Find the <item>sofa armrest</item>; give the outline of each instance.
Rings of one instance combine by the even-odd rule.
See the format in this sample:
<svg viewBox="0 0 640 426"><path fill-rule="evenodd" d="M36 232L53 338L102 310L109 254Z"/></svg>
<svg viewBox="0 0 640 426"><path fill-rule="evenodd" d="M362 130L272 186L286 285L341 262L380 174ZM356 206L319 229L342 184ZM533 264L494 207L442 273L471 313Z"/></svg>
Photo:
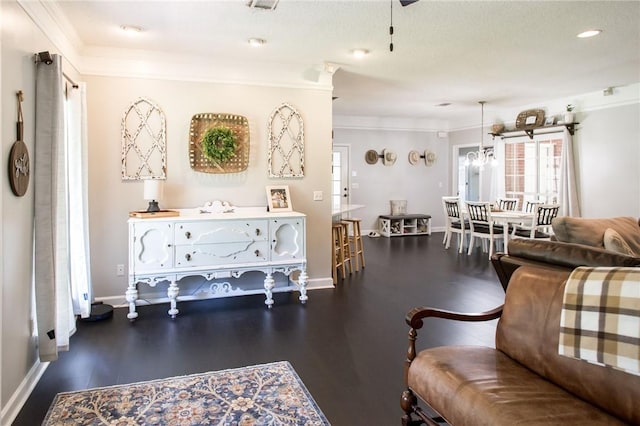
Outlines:
<svg viewBox="0 0 640 426"><path fill-rule="evenodd" d="M407 353L407 357L405 364L404 379L407 384L407 380L409 367L416 356L416 350L415 343L417 336L417 330L423 327L423 318L431 317L455 320L476 322L493 320L500 317L502 313L504 305L501 305L489 311L478 313L463 313L427 307L417 307L408 312L405 318L406 323L411 327L409 334L409 347Z"/></svg>
<svg viewBox="0 0 640 426"><path fill-rule="evenodd" d="M420 329L423 325L423 319L429 317L433 317L463 321L486 321L495 319L500 317L504 305L501 305L489 311L478 313L463 313L427 307L417 307L408 312L405 319L406 323L413 329Z"/></svg>

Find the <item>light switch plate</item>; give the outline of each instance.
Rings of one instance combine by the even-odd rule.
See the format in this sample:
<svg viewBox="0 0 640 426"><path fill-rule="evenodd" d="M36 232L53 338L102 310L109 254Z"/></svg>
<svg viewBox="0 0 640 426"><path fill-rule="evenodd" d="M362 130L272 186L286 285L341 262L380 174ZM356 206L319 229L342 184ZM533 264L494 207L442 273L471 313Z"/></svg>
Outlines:
<svg viewBox="0 0 640 426"><path fill-rule="evenodd" d="M316 201L322 201L323 199L323 191L314 191L313 194L313 200Z"/></svg>

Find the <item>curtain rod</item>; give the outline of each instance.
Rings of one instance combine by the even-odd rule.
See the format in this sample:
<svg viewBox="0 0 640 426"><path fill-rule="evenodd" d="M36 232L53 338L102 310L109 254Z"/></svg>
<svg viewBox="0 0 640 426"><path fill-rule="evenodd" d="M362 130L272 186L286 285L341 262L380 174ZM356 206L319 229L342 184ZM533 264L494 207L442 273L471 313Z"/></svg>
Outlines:
<svg viewBox="0 0 640 426"><path fill-rule="evenodd" d="M75 89L79 88L78 84L73 81L70 77L66 75L67 74L63 72L63 76L70 84L71 82L72 87Z"/></svg>
<svg viewBox="0 0 640 426"><path fill-rule="evenodd" d="M40 52L36 54L35 55L35 62L42 62L46 64L46 65L50 65L53 61L51 54L47 51L43 51L45 52ZM72 86L75 89L79 88L78 84L70 78L67 74L63 72L63 76Z"/></svg>

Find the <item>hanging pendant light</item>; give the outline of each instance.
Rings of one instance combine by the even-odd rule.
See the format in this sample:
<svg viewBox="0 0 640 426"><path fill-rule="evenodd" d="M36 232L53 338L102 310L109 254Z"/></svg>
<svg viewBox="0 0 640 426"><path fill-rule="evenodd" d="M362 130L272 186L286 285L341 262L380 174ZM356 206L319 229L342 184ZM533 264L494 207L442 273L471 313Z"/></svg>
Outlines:
<svg viewBox="0 0 640 426"><path fill-rule="evenodd" d="M492 147L485 148L483 143L484 135L484 105L487 101L479 101L481 108L481 118L479 151L476 151L467 153L466 159L464 163L467 167L471 165L480 169L483 170L485 165L489 162L494 168L497 164L497 160L495 156L495 153Z"/></svg>

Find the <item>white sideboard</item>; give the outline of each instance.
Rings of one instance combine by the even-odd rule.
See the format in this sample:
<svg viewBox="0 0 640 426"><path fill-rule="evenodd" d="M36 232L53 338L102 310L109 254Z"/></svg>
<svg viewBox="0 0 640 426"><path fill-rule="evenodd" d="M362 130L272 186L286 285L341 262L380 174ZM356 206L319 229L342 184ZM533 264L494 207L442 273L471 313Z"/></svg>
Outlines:
<svg viewBox="0 0 640 426"><path fill-rule="evenodd" d="M208 280L239 277L247 271L262 271L265 275L264 284L265 303L270 309L273 304L274 273L280 272L289 277L292 272L300 270L294 288L300 292L299 300L304 304L307 299L306 248L305 215L297 212L267 213L264 208L236 208L234 212L222 213L203 212L198 209L179 209L180 215L173 217L143 218L130 218L128 222L129 238L129 266L128 287L125 295L129 306L128 318L133 321L137 316L138 285L142 283L154 287L161 282L169 282L167 293L170 303L169 315L174 318L179 312L176 306L179 295L179 281L184 277L201 276ZM245 294L256 294L255 290L247 290ZM217 290L217 284L212 284L212 291Z"/></svg>

